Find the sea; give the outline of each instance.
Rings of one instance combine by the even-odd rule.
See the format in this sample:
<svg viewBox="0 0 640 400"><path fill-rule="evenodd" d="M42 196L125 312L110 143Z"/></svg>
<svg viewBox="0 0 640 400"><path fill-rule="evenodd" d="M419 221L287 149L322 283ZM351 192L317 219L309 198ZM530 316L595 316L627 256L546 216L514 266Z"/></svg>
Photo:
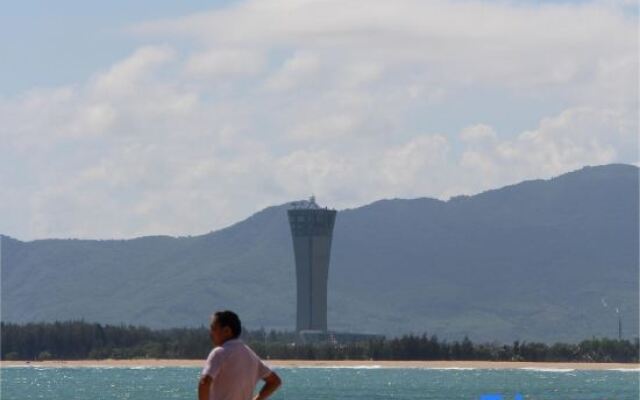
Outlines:
<svg viewBox="0 0 640 400"><path fill-rule="evenodd" d="M366 399L501 400L541 399L550 400L639 400L640 370L604 370L592 371L565 369L478 369L466 368L430 369L410 368L386 368L368 365L360 367L280 367L275 369L283 380L283 387L271 398L308 400L333 399ZM0 368L0 399L5 400L45 399L49 400L124 399L154 400L167 399L196 399L196 386L200 369L189 367L49 367L21 366Z"/></svg>

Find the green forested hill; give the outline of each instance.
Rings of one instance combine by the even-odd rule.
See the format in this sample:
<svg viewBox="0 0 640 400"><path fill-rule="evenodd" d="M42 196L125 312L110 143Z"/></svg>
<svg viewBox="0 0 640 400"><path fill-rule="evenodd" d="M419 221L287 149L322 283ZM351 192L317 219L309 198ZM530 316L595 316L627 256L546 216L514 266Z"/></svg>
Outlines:
<svg viewBox="0 0 640 400"><path fill-rule="evenodd" d="M466 335L475 340L579 340L592 336L617 336L616 306L621 309L625 337L638 336L638 192L638 168L627 164L586 168L548 180L529 181L472 196L461 196L445 202L428 198L383 200L358 208L338 211L329 280L329 324L331 329L390 334L426 331L457 340ZM82 319L104 323L134 323L158 328L206 324L211 311L225 307L238 311L247 327L289 329L295 326L295 280L292 251L286 216L286 205L267 208L230 227L200 236L176 238L161 236L124 240L41 240L25 242L3 236L0 248L2 320L16 322Z"/></svg>

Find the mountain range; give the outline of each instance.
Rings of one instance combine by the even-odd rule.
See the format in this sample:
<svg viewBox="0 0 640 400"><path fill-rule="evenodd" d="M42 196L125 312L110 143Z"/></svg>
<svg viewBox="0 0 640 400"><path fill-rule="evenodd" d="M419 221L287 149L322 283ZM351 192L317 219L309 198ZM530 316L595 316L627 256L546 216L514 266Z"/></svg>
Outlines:
<svg viewBox="0 0 640 400"><path fill-rule="evenodd" d="M532 180L470 196L458 196L445 201L429 198L379 200L365 206L338 211L334 233L328 288L328 322L331 330L395 335L426 332L450 340L468 336L473 340L502 341L575 341L594 336L618 337L618 312L625 337L638 337L639 289L639 172L637 166L613 164L580 169L548 180ZM1 308L3 321L19 322L76 319L106 323L132 323L156 328L207 325L210 314L217 309L234 309L248 328L293 329L295 325L295 267L286 211L288 203L265 209L229 227L198 236L183 237L151 236L125 240L54 239L22 241L6 236L0 236Z"/></svg>

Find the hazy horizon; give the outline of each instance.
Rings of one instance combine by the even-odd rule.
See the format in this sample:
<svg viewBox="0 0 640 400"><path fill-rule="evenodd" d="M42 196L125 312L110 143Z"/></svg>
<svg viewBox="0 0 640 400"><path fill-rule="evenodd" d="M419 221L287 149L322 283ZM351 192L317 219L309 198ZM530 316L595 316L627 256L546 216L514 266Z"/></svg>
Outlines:
<svg viewBox="0 0 640 400"><path fill-rule="evenodd" d="M76 240L128 240L152 236L163 236L176 238L187 237L201 236L228 228L235 225L268 208L284 206L293 201L300 200L307 200L309 196L304 198L292 199L280 203L267 205L267 206L253 210L224 226L202 232L193 232L182 235L172 235L160 232L137 236L125 237L53 237L31 238L23 238L14 236L6 232L0 232L0 236L5 236L25 242L41 240L56 239L64 240L69 239ZM601 167L613 165L622 165L640 168L636 164L612 163L613 164L591 165L586 165L574 170L570 171L544 179L542 178L533 178L497 187L491 188L475 193L466 193L455 194L445 199L441 199L425 196L408 197L404 198L396 197L391 197L375 199L367 203L339 209L335 208L339 211L348 210L356 208L365 207L379 201L390 200L406 200L425 199L429 198L446 202L454 198L462 196L473 196L534 180L546 180L551 179L587 168ZM329 204L325 204L322 200L315 197L322 207L336 208Z"/></svg>

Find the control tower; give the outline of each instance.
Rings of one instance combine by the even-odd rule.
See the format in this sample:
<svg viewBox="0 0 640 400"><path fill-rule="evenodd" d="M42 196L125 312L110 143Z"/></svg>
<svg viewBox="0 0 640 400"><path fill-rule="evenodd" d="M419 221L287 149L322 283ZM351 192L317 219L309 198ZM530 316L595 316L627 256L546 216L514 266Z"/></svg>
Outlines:
<svg viewBox="0 0 640 400"><path fill-rule="evenodd" d="M327 331L327 287L329 263L333 229L337 211L325 208L321 208L315 203L315 198L311 197L308 201L293 202L288 212L288 216L292 235L296 269L297 289L297 312L296 331Z"/></svg>

